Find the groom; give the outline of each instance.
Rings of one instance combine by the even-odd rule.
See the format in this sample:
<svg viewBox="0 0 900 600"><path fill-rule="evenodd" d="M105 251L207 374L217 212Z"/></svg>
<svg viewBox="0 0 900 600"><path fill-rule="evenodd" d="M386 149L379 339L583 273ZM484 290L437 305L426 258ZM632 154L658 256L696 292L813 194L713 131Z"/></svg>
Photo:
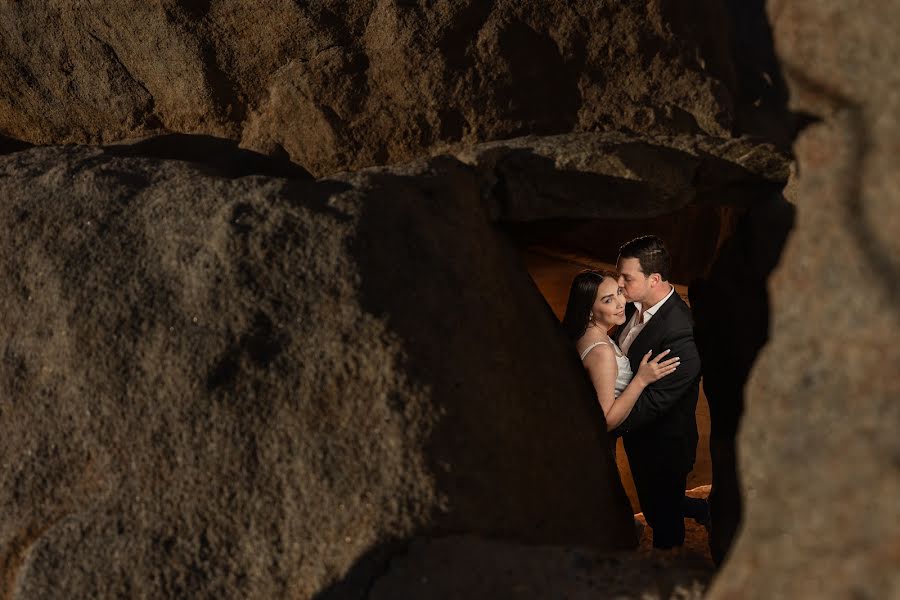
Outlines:
<svg viewBox="0 0 900 600"><path fill-rule="evenodd" d="M683 545L685 534L683 515L704 519L705 502L687 498L684 494L687 476L693 466L698 438L695 415L698 397L701 366L693 336L693 324L690 310L668 281L671 265L670 255L661 239L655 236L643 236L627 243L620 248L617 266L620 276L619 282L630 304L626 305L626 322L616 333L616 341L630 361L633 372L637 372L642 358L650 349L654 355L669 348L671 357L680 357L680 365L675 372L645 388L628 417L616 430L622 437L642 511L653 532L653 547L665 549Z"/></svg>

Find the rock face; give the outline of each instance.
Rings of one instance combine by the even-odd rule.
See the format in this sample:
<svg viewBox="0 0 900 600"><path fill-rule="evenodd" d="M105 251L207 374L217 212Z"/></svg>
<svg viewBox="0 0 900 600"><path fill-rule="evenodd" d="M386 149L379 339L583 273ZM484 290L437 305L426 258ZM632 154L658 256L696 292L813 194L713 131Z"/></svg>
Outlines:
<svg viewBox="0 0 900 600"><path fill-rule="evenodd" d="M499 221L524 245L547 245L615 263L619 246L638 236L653 233L665 239L673 257L673 281L689 283L706 273L722 240L730 235L723 214L757 205L783 186L789 175L790 158L768 142L752 138L720 138L699 135L653 136L610 131L552 136L531 136L481 144L456 152L457 158L475 167L482 182L483 197L493 219Z"/></svg>
<svg viewBox="0 0 900 600"><path fill-rule="evenodd" d="M583 548L544 546L526 546L464 536L454 536L435 540L417 540L411 544L407 553L393 561L389 572L376 583L369 596L372 600L457 600L461 598L565 598L573 600L594 600L600 597L621 600L700 600L713 571L710 563L692 556L653 556L649 560L637 553L600 554Z"/></svg>
<svg viewBox="0 0 900 600"><path fill-rule="evenodd" d="M896 167L900 114L900 8L822 0L768 1L792 110L817 120L796 141L798 169L787 198L797 206L795 228L771 280L792 211L771 191L787 177L787 157L768 143L785 139L784 98L759 0L613 1L342 0L250 2L168 0L97 2L0 2L0 547L0 598L134 597L299 598L417 597L424 573L441 577L445 590L507 590L523 590L515 568L545 563L553 581L531 569L533 590L569 589L587 595L608 564L578 565L570 588L558 588L577 544L604 550L634 546L632 518L608 448L603 420L581 368L500 228L539 225L595 254L620 243L595 237L621 220L662 218L684 245L678 272L692 275L718 252L706 283L692 290L713 426L712 553L725 561L708 598L900 597L900 380L894 374L900 355L900 172ZM30 144L101 143L104 147L29 148ZM730 241L722 242L730 215L743 215ZM388 563L398 571L375 581Z"/></svg>
<svg viewBox="0 0 900 600"><path fill-rule="evenodd" d="M214 166L128 155L128 151L51 146L0 156L0 398L0 596L5 598L214 597L220 598L359 597L393 552L412 536L461 532L523 541L625 548L635 543L630 511L609 452L601 415L580 365L509 245L490 228L473 169L451 159L321 181L265 176L224 177Z"/></svg>
<svg viewBox="0 0 900 600"><path fill-rule="evenodd" d="M687 207L700 206L746 205L765 194L765 190L783 186L789 175L789 157L764 141L748 138L721 138L691 135L671 136L645 136L615 132L533 136L481 144L457 152L457 157L477 168L489 191L485 199L493 218L507 222L561 219L636 219L667 215Z"/></svg>
<svg viewBox="0 0 900 600"><path fill-rule="evenodd" d="M767 281L778 260L794 219L794 207L779 194L762 198L735 217L736 225L720 248L706 277L693 283L690 289L690 301L695 323L694 334L703 367L703 388L710 412L710 453L713 481L709 498L711 517L709 544L714 562L721 564L730 548L741 523L743 503L737 465L736 440L744 409L744 387L759 351L768 342L770 320Z"/></svg>
<svg viewBox="0 0 900 600"><path fill-rule="evenodd" d="M896 166L896 141L900 135L900 76L895 63L900 50L900 8L896 5L855 5L829 0L805 0L793 2L770 1L768 8L790 90L792 108L822 119L802 132L795 145L799 173L791 195L797 206L797 221L781 262L770 283L773 310L770 340L754 367L747 391L746 412L739 440L740 471L747 493L745 521L731 556L713 586L709 598L900 598L900 435L900 382L895 369L900 359L898 307L900 296L900 174Z"/></svg>
<svg viewBox="0 0 900 600"><path fill-rule="evenodd" d="M731 39L731 17L720 0L704 0L686 5L668 0L581 2L530 0L408 2L396 0L332 0L309 3L279 1L258 5L251 3L126 0L89 7L77 3L25 0L0 7L0 134L36 143L97 143L136 137L163 130L227 137L270 155L285 155L317 175L366 166L406 161L443 147L525 135L620 129L654 134L695 133L726 136L734 132L735 106L747 104L736 80L732 51L747 59L745 48Z"/></svg>

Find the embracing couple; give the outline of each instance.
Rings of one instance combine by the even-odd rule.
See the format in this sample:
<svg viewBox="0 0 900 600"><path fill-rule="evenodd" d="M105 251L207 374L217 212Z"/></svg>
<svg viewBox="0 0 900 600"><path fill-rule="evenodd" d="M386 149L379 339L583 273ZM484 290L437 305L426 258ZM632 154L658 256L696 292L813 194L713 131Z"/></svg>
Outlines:
<svg viewBox="0 0 900 600"><path fill-rule="evenodd" d="M701 370L701 366L693 336L693 324L690 310L669 282L671 258L663 242L657 236L644 236L631 241L620 248L617 264L618 273L592 270L579 273L573 281L562 326L574 342L595 389L610 431L622 437L642 511L653 532L653 547L665 549L683 545L685 534L683 517L687 516L705 523L709 517L706 501L685 497L686 479L693 466L698 438L695 416Z"/></svg>

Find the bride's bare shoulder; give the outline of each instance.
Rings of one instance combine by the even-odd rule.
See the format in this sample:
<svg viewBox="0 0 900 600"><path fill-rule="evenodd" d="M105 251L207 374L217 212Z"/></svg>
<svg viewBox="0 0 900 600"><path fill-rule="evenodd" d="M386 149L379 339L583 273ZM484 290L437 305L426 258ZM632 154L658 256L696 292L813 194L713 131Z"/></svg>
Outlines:
<svg viewBox="0 0 900 600"><path fill-rule="evenodd" d="M579 354L589 351L583 359L587 365L590 362L611 360L615 360L615 353L605 336L595 336L597 337L577 347Z"/></svg>
<svg viewBox="0 0 900 600"><path fill-rule="evenodd" d="M588 329L582 337L577 340L575 345L577 350L581 352L591 345L601 341L605 341L605 337L602 336L590 329Z"/></svg>

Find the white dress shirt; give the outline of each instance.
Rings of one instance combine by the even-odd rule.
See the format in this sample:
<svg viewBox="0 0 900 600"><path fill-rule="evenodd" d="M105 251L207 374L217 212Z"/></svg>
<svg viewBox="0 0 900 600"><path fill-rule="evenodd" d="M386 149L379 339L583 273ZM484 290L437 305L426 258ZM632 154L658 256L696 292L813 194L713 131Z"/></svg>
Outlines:
<svg viewBox="0 0 900 600"><path fill-rule="evenodd" d="M638 302L633 302L637 309L630 320L626 324L621 337L621 349L623 353L628 354L630 347L634 340L662 305L671 297L675 290L674 286L670 286L670 291L664 298L654 305L643 312L643 318L640 322L642 305Z"/></svg>

